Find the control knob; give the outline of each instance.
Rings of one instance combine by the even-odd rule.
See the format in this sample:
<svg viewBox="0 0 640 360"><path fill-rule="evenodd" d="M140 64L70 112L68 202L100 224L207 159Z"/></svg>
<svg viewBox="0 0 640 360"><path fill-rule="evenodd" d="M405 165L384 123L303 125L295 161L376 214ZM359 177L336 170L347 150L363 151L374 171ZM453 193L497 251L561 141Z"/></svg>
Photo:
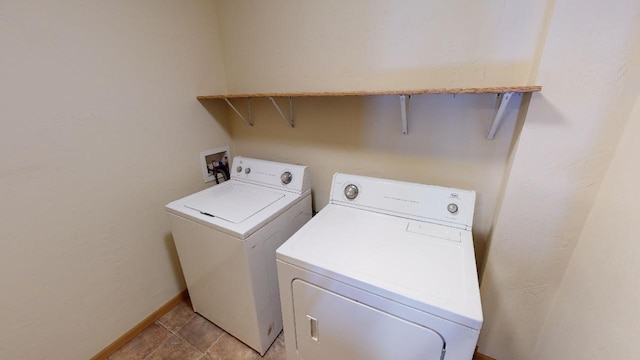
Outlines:
<svg viewBox="0 0 640 360"><path fill-rule="evenodd" d="M358 193L359 191L357 186L353 184L350 184L346 186L344 190L344 193L347 199L351 200L355 199L358 195Z"/></svg>
<svg viewBox="0 0 640 360"><path fill-rule="evenodd" d="M281 182L285 185L289 184L292 180L292 176L291 172L287 171L286 171L282 173L281 178Z"/></svg>
<svg viewBox="0 0 640 360"><path fill-rule="evenodd" d="M242 167L240 166L239 165L236 169L236 170L238 173L242 171Z"/></svg>
<svg viewBox="0 0 640 360"><path fill-rule="evenodd" d="M451 214L453 214L457 213L458 209L458 208L457 204L453 203L449 203L451 204L448 204L447 209Z"/></svg>
<svg viewBox="0 0 640 360"><path fill-rule="evenodd" d="M251 171L251 169L249 168L245 168L245 174L249 174Z"/></svg>

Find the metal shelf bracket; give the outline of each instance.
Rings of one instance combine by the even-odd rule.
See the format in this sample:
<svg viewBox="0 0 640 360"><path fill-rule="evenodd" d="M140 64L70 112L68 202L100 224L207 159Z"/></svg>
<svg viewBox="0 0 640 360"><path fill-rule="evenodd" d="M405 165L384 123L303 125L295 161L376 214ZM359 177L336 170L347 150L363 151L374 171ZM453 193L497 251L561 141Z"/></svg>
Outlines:
<svg viewBox="0 0 640 360"><path fill-rule="evenodd" d="M293 97L289 96L289 116L288 120L287 118L273 97L268 97L271 101L273 105L276 109L282 118L288 123L291 128L294 128L294 122L293 101Z"/></svg>
<svg viewBox="0 0 640 360"><path fill-rule="evenodd" d="M401 95L399 96L400 100L401 111L402 127L402 134L407 136L408 132L408 121L411 114L411 100L412 96L410 95ZM407 96L408 98L408 103L407 100Z"/></svg>
<svg viewBox="0 0 640 360"><path fill-rule="evenodd" d="M248 115L248 119L246 119L232 103L226 98L224 98L224 100L231 108L247 125L252 126L253 126L252 113L250 98L247 98Z"/></svg>
<svg viewBox="0 0 640 360"><path fill-rule="evenodd" d="M500 104L486 138L488 140L493 140L498 129L501 123L504 119L506 109L511 98L514 94L514 92L506 92L498 95L500 98Z"/></svg>

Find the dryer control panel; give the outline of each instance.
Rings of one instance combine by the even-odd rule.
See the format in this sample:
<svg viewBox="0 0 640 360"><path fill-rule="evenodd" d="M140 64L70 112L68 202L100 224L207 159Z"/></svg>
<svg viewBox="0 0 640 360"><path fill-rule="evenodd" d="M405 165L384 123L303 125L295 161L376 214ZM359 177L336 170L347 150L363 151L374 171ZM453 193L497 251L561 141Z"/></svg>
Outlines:
<svg viewBox="0 0 640 360"><path fill-rule="evenodd" d="M233 159L232 167L230 169L230 175L232 179L289 191L298 193L302 193L310 189L310 181L307 167L302 165L297 165L243 157L238 156Z"/></svg>
<svg viewBox="0 0 640 360"><path fill-rule="evenodd" d="M470 230L472 226L476 195L474 191L413 183L369 177L336 173L333 178L330 199L332 204L348 206L416 220L445 225L466 230Z"/></svg>

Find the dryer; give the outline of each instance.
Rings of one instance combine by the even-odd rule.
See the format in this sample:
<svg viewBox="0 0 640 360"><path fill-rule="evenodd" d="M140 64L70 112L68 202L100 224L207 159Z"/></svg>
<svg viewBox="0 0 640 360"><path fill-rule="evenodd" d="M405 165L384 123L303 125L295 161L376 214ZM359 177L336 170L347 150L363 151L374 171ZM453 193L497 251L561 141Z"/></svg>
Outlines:
<svg viewBox="0 0 640 360"><path fill-rule="evenodd" d="M309 177L307 167L242 157L237 157L232 161L231 180L173 202L166 206L176 247L194 310L263 355L268 349L282 329L282 322L275 257L276 249L312 217Z"/></svg>
<svg viewBox="0 0 640 360"><path fill-rule="evenodd" d="M336 173L333 178L329 204L277 250L277 263L284 324L287 359L322 360L370 360L375 359L468 360L472 358L483 320L471 230L476 192Z"/></svg>

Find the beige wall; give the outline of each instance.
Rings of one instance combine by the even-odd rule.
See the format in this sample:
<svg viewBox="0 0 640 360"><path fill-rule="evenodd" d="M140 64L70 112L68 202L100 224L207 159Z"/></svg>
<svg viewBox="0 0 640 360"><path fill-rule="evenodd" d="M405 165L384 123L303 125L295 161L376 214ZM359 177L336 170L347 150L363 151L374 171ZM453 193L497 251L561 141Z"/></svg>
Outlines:
<svg viewBox="0 0 640 360"><path fill-rule="evenodd" d="M317 210L327 202L331 173L340 171L478 190L474 231L480 255L489 234L493 233L482 284L485 324L480 340L481 351L501 359L527 359L542 331L560 335L567 325L578 327L581 313L569 309L582 293L594 295L593 306L603 299L595 295L612 290L602 277L590 289L580 285L590 263L600 264L601 236L617 225L589 219L583 241L561 287L560 282L638 92L639 3L632 0L614 2L554 0L544 2L406 1L203 1L79 2L0 2L0 202L0 321L0 359L48 358L54 348L60 358L86 358L96 353L185 287L162 206L169 201L203 188L198 155L201 150L230 144L234 154L310 164ZM483 141L495 102L489 95L414 97L408 136L401 135L398 97L295 99L296 128L290 129L265 99L254 101L255 127L249 128L216 101L203 106L194 100L196 94L263 91L308 91L504 85L540 83L545 91L534 96L514 153L511 141L520 97L512 104L506 121L494 142ZM560 358L583 343L564 334L573 349L543 334L534 354ZM589 320L622 337L637 330L634 324L607 322L605 315L618 319L624 312L606 311ZM622 180L606 180L601 199L623 185ZM592 213L603 214L615 205L600 199ZM630 158L632 140L624 140L618 158ZM557 291L557 303L542 326ZM597 332L584 332L585 343ZM632 271L630 259L622 264ZM631 305L619 300L620 309Z"/></svg>
<svg viewBox="0 0 640 360"><path fill-rule="evenodd" d="M526 84L535 72L537 58L543 45L552 2L508 3L493 1L483 4L473 1L442 2L438 1L325 1L321 2L284 0L267 2L218 0L221 33L229 92L243 92L367 90ZM508 116L495 141L485 141L495 107L495 97L490 95L467 95L454 97L450 95L413 96L408 137L401 134L399 97L335 98L295 99L296 129L290 129L266 100L254 100L255 127L249 128L232 113L234 149L237 154L303 163L311 167L315 209L319 210L327 203L331 177L334 172L339 171L477 190L478 194L474 230L478 259L482 257L502 186L521 96L512 101ZM237 101L244 113L244 102Z"/></svg>
<svg viewBox="0 0 640 360"><path fill-rule="evenodd" d="M455 99L445 96L416 96L409 137L400 136L398 105L395 97L354 99L296 99L297 129L289 129L264 100L254 111L256 126L250 129L233 118L233 142L238 153L306 163L312 167L316 210L326 203L330 175L335 170L477 189L480 195L475 229L481 255L486 236L492 235L482 285L485 322L480 341L480 351L503 360L529 358L619 138L637 93L638 53L638 2L633 0L615 2L558 0L545 2L498 2L480 5L476 2L392 2L386 1L337 3L220 1L221 31L230 92L342 90L537 83L544 85L543 93L534 95L514 152L509 152L508 138L492 144L483 143L481 127L487 126L484 100Z"/></svg>
<svg viewBox="0 0 640 360"><path fill-rule="evenodd" d="M630 118L612 162L601 187L560 286L556 297L542 329L532 359L640 359L640 311L638 307L640 300L640 268L637 263L640 258L640 243L638 239L638 217L640 213L640 193L637 188L640 183L640 162L637 157L640 152L640 97L637 98L634 113Z"/></svg>
<svg viewBox="0 0 640 360"><path fill-rule="evenodd" d="M185 288L163 207L167 202L204 187L199 165L199 151L229 144L224 117L209 114L194 98L199 93L225 91L225 85L213 4L209 1L1 1L0 10L0 216L0 359L88 359Z"/></svg>
<svg viewBox="0 0 640 360"><path fill-rule="evenodd" d="M489 127L495 99L493 95L437 95L414 97L408 135L402 135L399 100L397 96L330 98L296 98L294 102L295 128L290 128L267 99L253 99L254 126L250 127L233 115L232 130L235 152L242 155L309 165L312 182L314 209L319 211L328 203L332 174L342 172L469 189L478 191L474 224L474 232L478 254L482 254L500 188L521 97L516 97L510 105L508 116L493 142L484 140ZM288 109L288 103L281 99L281 106Z"/></svg>
<svg viewBox="0 0 640 360"><path fill-rule="evenodd" d="M547 359L564 357L534 357L532 352L543 323L580 235L598 189L637 96L640 83L640 3L634 0L607 3L599 1L581 1L578 8L575 1L558 0L538 73L544 92L533 96L516 151L500 211L494 227L481 287L485 321L479 343L481 352L499 359ZM613 331L619 325L605 322L602 326Z"/></svg>
<svg viewBox="0 0 640 360"><path fill-rule="evenodd" d="M457 0L453 1L417 0L390 1L386 0L314 1L278 0L264 1L237 0L220 0L220 20L224 54L230 92L321 91L476 86L525 84L533 70L546 33L544 26L553 1L489 1Z"/></svg>

